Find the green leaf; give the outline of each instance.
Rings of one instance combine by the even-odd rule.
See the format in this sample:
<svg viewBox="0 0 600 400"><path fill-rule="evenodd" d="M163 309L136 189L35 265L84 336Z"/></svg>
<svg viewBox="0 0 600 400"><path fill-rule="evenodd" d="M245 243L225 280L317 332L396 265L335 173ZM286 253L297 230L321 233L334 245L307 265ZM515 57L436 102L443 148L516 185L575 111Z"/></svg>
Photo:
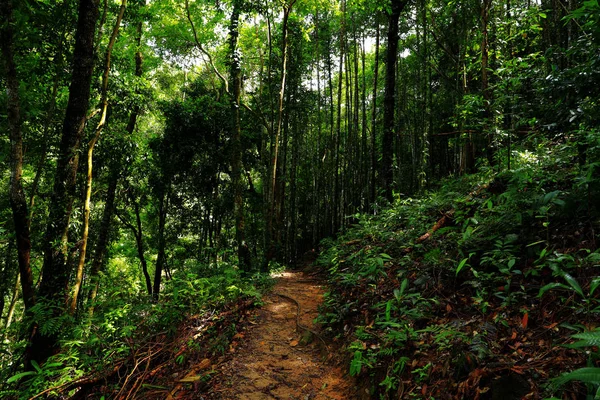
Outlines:
<svg viewBox="0 0 600 400"><path fill-rule="evenodd" d="M390 300L386 303L385 315L385 319L388 323L391 319L391 309L392 301Z"/></svg>
<svg viewBox="0 0 600 400"><path fill-rule="evenodd" d="M570 381L574 380L584 382L582 383L600 384L600 368L594 367L590 367L586 368L582 368L566 374L558 378L554 381L554 385L561 386Z"/></svg>
<svg viewBox="0 0 600 400"><path fill-rule="evenodd" d="M572 336L573 338L580 339L585 342L588 343L587 346L599 346L600 344L600 330L596 330L594 331L584 332L573 335Z"/></svg>
<svg viewBox="0 0 600 400"><path fill-rule="evenodd" d="M585 297L585 296L581 287L575 278L573 278L570 274L566 273L564 273L563 277L569 284L580 296Z"/></svg>
<svg viewBox="0 0 600 400"><path fill-rule="evenodd" d="M362 357L362 352L358 350L355 353L350 365L350 376L354 376L358 375L361 371L363 362Z"/></svg>
<svg viewBox="0 0 600 400"><path fill-rule="evenodd" d="M542 297L544 293L550 290L558 288L569 289L569 287L563 284L553 282L555 283L550 283L542 287L539 292L537 297Z"/></svg>
<svg viewBox="0 0 600 400"><path fill-rule="evenodd" d="M590 296L593 295L594 291L600 286L600 277L596 277L591 281L590 286L589 294Z"/></svg>
<svg viewBox="0 0 600 400"><path fill-rule="evenodd" d="M35 368L38 373L42 372L42 370L38 363L34 360L31 360L31 363L34 368Z"/></svg>
<svg viewBox="0 0 600 400"><path fill-rule="evenodd" d="M554 191L547 193L543 198L542 202L543 204L547 204L552 200L557 197L557 195L561 192L559 191Z"/></svg>
<svg viewBox="0 0 600 400"><path fill-rule="evenodd" d="M6 382L9 384L17 381L26 376L36 375L37 373L33 371L27 371L15 375L9 378Z"/></svg>
<svg viewBox="0 0 600 400"><path fill-rule="evenodd" d="M468 258L464 258L458 265L456 269L456 276L461 271L466 264L468 260Z"/></svg>
<svg viewBox="0 0 600 400"><path fill-rule="evenodd" d="M408 286L408 282L409 283L407 278L406 278L402 281L400 289L400 295L403 295Z"/></svg>

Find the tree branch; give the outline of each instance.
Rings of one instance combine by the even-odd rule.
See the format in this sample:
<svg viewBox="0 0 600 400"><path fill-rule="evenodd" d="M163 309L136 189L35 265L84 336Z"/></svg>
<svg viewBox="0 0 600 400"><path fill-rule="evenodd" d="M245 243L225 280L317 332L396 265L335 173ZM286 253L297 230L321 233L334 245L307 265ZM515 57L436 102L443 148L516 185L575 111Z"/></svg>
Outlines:
<svg viewBox="0 0 600 400"><path fill-rule="evenodd" d="M215 73L224 84L225 90L228 94L230 94L227 80L218 70L215 65L211 56L204 48L200 42L198 38L197 32L194 25L189 8L189 0L185 0L185 6L187 18L190 23L196 45L198 48L208 59L209 64Z"/></svg>

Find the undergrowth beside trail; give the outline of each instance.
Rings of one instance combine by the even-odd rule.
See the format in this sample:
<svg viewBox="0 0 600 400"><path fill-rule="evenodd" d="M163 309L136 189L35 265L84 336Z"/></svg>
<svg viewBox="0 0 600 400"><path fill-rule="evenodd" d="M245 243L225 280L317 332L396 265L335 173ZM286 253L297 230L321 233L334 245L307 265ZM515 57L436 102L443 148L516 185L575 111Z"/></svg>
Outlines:
<svg viewBox="0 0 600 400"><path fill-rule="evenodd" d="M331 290L327 296L319 318L328 333L341 339L347 348L349 373L360 378L366 398L478 399L597 398L600 385L599 351L600 332L596 330L600 311L600 253L598 249L600 181L597 164L578 165L571 147L559 143L533 143L513 152L513 169L499 173L485 168L480 173L446 180L436 189L415 198L400 197L392 206L377 215L359 216L358 223L334 240L322 241L319 265L328 271ZM589 152L590 159L598 159L597 153Z"/></svg>
<svg viewBox="0 0 600 400"><path fill-rule="evenodd" d="M225 261L210 266L198 265L189 268L184 272L175 271L165 285L159 301L150 303L136 293L130 293L124 283L114 285L110 293L96 309L93 317L82 315L52 319L38 329L62 329L64 333L60 352L41 365L34 362L35 370L16 373L20 366L7 364L1 372L0 398L13 399L52 398L162 398L172 389L173 376L180 374L182 378L197 363L210 363L210 359L229 351L229 343L236 332L236 324L245 317L248 309L260 303L263 292L272 286L273 280L268 274L243 275L238 269ZM26 341L12 344L6 341L0 349L7 354L22 351ZM25 329L28 321L14 325L15 329Z"/></svg>

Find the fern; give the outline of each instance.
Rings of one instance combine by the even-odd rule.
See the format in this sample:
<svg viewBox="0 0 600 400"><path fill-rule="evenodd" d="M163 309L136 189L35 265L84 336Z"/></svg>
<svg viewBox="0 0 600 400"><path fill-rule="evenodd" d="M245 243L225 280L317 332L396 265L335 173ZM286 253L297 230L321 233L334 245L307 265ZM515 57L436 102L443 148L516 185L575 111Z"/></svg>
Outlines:
<svg viewBox="0 0 600 400"><path fill-rule="evenodd" d="M355 376L361 373L363 363L362 352L358 350L355 353L350 365L350 371L349 371L351 376Z"/></svg>
<svg viewBox="0 0 600 400"><path fill-rule="evenodd" d="M600 346L600 330L594 330L596 331L585 332L573 335L572 337L580 340L572 344L565 346L571 348L576 348L596 346Z"/></svg>
<svg viewBox="0 0 600 400"><path fill-rule="evenodd" d="M583 368L565 374L560 377L556 378L553 382L555 387L559 387L570 381L576 380L585 383L600 385L600 368L594 367L589 367Z"/></svg>

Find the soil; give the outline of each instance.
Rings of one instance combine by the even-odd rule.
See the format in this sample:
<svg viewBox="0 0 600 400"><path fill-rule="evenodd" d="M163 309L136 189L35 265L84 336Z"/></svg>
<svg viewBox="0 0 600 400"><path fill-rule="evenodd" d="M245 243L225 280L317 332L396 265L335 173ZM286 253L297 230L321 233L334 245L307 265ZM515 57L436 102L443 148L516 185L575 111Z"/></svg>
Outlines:
<svg viewBox="0 0 600 400"><path fill-rule="evenodd" d="M285 272L279 276L272 293L264 296L264 304L251 318L247 329L237 334L230 350L230 357L215 368L217 372L210 383L209 394L204 398L213 399L246 399L251 400L274 399L349 399L356 398L354 388L348 376L345 365L334 365L333 361L336 350L323 338L318 333L318 327L313 322L318 313L317 309L323 298L324 288L319 280L301 272Z"/></svg>

